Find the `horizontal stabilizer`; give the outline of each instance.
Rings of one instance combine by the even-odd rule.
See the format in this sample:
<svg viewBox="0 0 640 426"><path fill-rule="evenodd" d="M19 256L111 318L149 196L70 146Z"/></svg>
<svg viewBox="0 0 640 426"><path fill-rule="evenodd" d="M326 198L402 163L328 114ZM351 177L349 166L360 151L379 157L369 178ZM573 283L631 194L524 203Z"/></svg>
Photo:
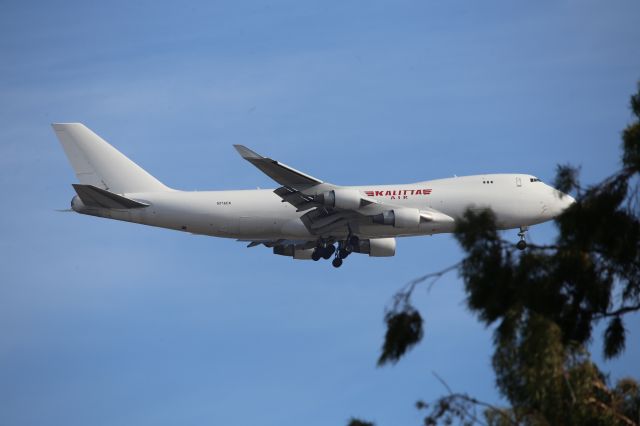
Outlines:
<svg viewBox="0 0 640 426"><path fill-rule="evenodd" d="M114 209L126 209L147 207L149 205L138 201L133 200L91 185L73 184L73 186L78 196L86 206L91 207Z"/></svg>

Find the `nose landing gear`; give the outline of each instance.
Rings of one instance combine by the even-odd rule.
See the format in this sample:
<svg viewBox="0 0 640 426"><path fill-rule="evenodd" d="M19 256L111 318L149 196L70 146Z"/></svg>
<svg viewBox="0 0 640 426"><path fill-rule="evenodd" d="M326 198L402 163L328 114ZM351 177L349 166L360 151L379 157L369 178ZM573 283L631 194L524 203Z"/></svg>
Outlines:
<svg viewBox="0 0 640 426"><path fill-rule="evenodd" d="M518 235L520 239L516 245L516 248L522 251L522 250L526 249L527 245L525 238L526 232L528 231L528 227L526 226L521 226Z"/></svg>

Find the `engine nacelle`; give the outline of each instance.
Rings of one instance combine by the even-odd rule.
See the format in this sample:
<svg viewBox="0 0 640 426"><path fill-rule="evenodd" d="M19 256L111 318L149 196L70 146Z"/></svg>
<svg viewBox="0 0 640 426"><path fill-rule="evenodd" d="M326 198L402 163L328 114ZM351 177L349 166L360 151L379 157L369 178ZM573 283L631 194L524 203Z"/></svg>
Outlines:
<svg viewBox="0 0 640 426"><path fill-rule="evenodd" d="M377 238L375 239L363 239L359 241L359 245L355 251L359 253L367 254L371 257L391 257L395 255L396 247L396 238Z"/></svg>
<svg viewBox="0 0 640 426"><path fill-rule="evenodd" d="M328 191L316 196L316 201L326 206L347 210L358 210L361 206L361 195L359 191L354 189L337 189L335 190Z"/></svg>
<svg viewBox="0 0 640 426"><path fill-rule="evenodd" d="M378 215L373 216L373 222L378 224L391 225L398 228L416 228L419 226L421 219L420 214L420 210L411 208L401 208L390 210Z"/></svg>
<svg viewBox="0 0 640 426"><path fill-rule="evenodd" d="M279 255L287 256L292 257L295 259L304 260L311 260L314 249L305 249L297 248L293 245L282 245L273 247L273 253Z"/></svg>
<svg viewBox="0 0 640 426"><path fill-rule="evenodd" d="M309 249L300 249L296 248L295 250L294 248L294 253L293 257L294 259L303 260L311 260L314 250L313 248Z"/></svg>

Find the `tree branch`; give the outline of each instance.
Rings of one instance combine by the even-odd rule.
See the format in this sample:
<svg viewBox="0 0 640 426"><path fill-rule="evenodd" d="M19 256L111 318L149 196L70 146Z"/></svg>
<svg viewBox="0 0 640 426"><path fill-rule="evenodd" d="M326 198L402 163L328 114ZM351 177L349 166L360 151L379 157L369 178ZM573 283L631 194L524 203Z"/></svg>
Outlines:
<svg viewBox="0 0 640 426"><path fill-rule="evenodd" d="M401 311L405 306L410 305L409 301L413 292L418 285L426 281L430 280L428 288L429 291L432 287L441 277L450 272L457 269L462 264L462 260L437 272L427 274L414 279L404 285L401 289L397 291L393 297L393 302L391 308L386 311Z"/></svg>
<svg viewBox="0 0 640 426"><path fill-rule="evenodd" d="M593 397L591 397L586 401L596 406L606 412L612 415L627 425L632 426L637 426L637 423L634 422L627 417L619 413L614 409L608 405L600 401Z"/></svg>
<svg viewBox="0 0 640 426"><path fill-rule="evenodd" d="M640 310L640 303L635 305L631 305L623 306L617 309L612 311L600 312L594 313L594 319L600 319L608 317L613 317Z"/></svg>
<svg viewBox="0 0 640 426"><path fill-rule="evenodd" d="M432 373L441 384L447 389L448 393L446 397L439 399L441 400L445 399L454 400L458 399L473 405L483 407L499 414L511 425L518 426L518 422L514 421L508 413L503 409L497 407L487 402L481 401L466 394L457 393L453 392L449 385L436 373L433 370ZM485 425L487 424L477 418L475 414L471 413L463 407L460 407L468 417L469 417L475 422Z"/></svg>

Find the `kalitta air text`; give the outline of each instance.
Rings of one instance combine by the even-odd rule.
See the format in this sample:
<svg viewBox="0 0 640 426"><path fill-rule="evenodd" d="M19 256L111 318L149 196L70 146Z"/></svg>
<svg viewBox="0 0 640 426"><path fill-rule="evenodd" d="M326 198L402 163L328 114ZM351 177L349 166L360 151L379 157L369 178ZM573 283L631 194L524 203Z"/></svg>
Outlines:
<svg viewBox="0 0 640 426"><path fill-rule="evenodd" d="M431 194L432 189L399 189L395 190L368 190L364 191L367 196L372 197L385 197L391 199L407 199L411 196L425 196Z"/></svg>

